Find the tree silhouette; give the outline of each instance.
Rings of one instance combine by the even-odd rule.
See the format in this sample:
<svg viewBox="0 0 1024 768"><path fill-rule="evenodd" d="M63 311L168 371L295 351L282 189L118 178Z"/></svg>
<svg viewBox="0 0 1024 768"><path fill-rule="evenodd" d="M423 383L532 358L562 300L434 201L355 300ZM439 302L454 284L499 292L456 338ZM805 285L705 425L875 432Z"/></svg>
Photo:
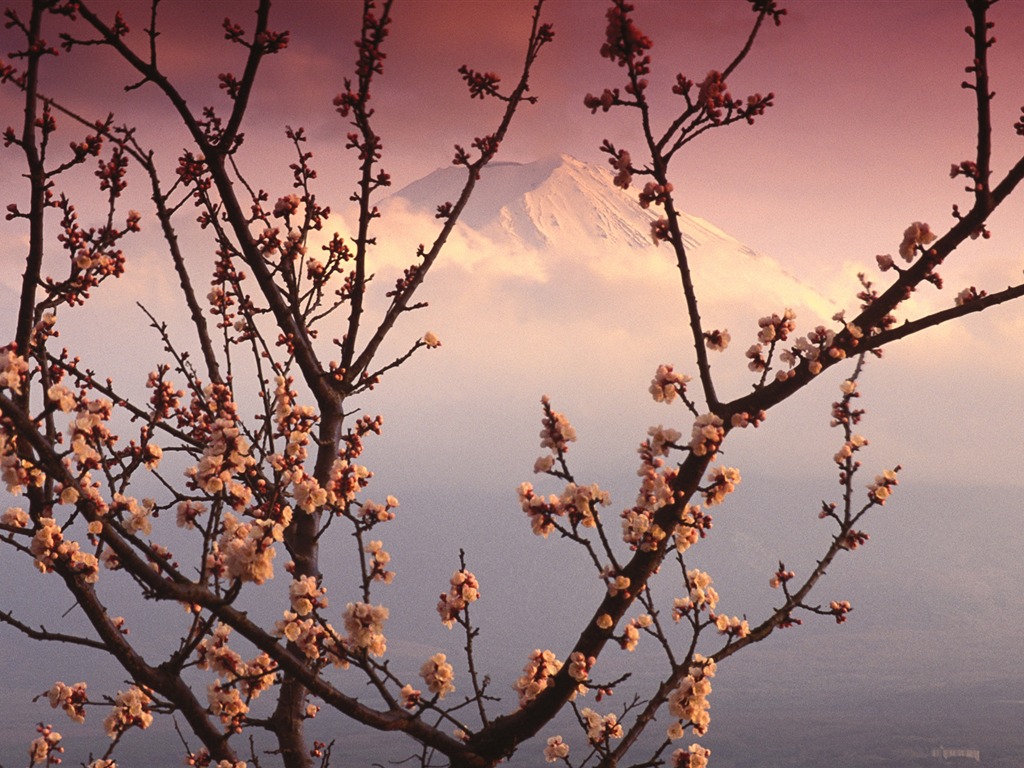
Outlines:
<svg viewBox="0 0 1024 768"><path fill-rule="evenodd" d="M658 211L649 236L675 256L696 363L695 380L666 362L655 371L649 394L658 402L682 404L689 428L652 427L641 444L637 502L610 522L607 491L576 479L567 456L576 431L547 398L542 401L541 455L534 468L563 488L547 496L523 482L518 495L534 533L580 546L607 588L568 649L537 649L526 661L510 702L477 664L472 607L482 589L463 556L437 606L441 622L460 633L467 680L455 681L454 655L435 653L414 670L400 669L387 655L389 556L378 531L395 519L399 500L372 486L373 471L359 463L366 441L383 423L353 406L391 371L441 343L430 331L390 358L382 351L401 317L425 306L417 294L520 110L534 100L528 85L539 55L555 36L537 0L520 73L509 88L496 73L460 68L471 97L497 104L494 131L455 148L453 163L465 172L459 196L437 204L437 227L402 274L379 290L373 248L388 233L375 202L389 184L371 96L384 69L393 2L365 0L354 71L332 104L348 128L344 146L358 156L354 232L327 237L321 252L308 247L332 226L332 210L321 201L305 130L287 128L292 189L274 195L249 183L243 131L263 61L286 50L290 35L271 26L271 0L258 0L254 29L225 18L224 39L246 51L243 71L217 75L224 104L196 111L159 65L158 2L141 34L84 2L33 0L29 12L7 10L7 28L19 34L19 46L0 66L0 80L24 94L22 125L5 130L5 145L23 154L28 203L10 203L7 219L28 234L15 336L0 352L0 463L11 502L0 518L5 557L29 557L44 578L60 579L88 620L88 635L34 627L5 608L0 620L33 639L86 647L112 656L132 683L127 689L94 696L83 683L55 682L46 696L78 723L103 704L109 745L89 767L111 768L122 737L172 714L190 765L329 765L333 746L308 736L305 723L327 707L370 729L404 732L418 743L417 763L481 768L512 757L523 742L541 734L545 760L573 766L704 766L710 751L679 739L708 731L711 682L721 662L776 631L819 614L843 623L852 607L845 600L813 601L810 594L837 556L864 544L863 518L892 495L900 467L882 468L867 485L860 478L857 381L867 357L910 335L1022 296L1024 283L991 293L969 288L945 311L901 319L903 304L923 284L942 287L938 269L968 238L987 237L986 221L1024 177L1024 156L997 180L991 167L990 1L970 0L972 54L965 87L976 93L977 152L951 170L966 179L973 203L944 234L919 221L908 225L896 257L878 256L884 286L862 275L859 312L797 335L796 318L786 307L763 317L746 355L754 386L731 401L723 396L709 360L733 341L728 330L706 327L680 223L669 165L690 142L710 130L757 120L773 103L773 94L734 98L727 83L766 26L782 23L784 12L774 0L750 0L753 24L739 53L698 80L679 73L669 95L674 116L662 126L650 103L651 39L637 27L629 2L612 1L601 56L616 65L621 83L583 101L593 113L624 109L638 119L634 146L602 145L622 189L638 187L637 204ZM848 367L831 415L843 438L834 458L842 492L819 513L832 528L827 546L807 573L779 567L766 576L779 591L778 606L757 620L721 613L711 575L691 566L688 553L711 531L711 513L740 482L739 470L717 462L732 430L758 427L773 407L802 391L833 365ZM181 313L190 320L192 339L177 339L166 321L144 308L164 346L159 363L139 374L149 395L141 399L58 344L59 333L95 290L123 274L134 232L157 225L179 282ZM172 177L132 124L76 112L40 91L40 73L53 57L98 45L135 72L127 89L159 92L175 112L190 146L178 155ZM625 681L598 677L608 648L633 649L642 638L664 651L658 679L611 712L600 703ZM111 616L111 595L125 592L165 610L174 650L162 656L132 639L128 618ZM356 583L328 584L322 573L321 541L348 535L356 542ZM105 213L89 224L61 185L92 167ZM178 231L195 228L215 252L207 294ZM61 737L42 724L28 751L30 765L59 763ZM123 195L131 172L149 183L152 211L123 211ZM280 619L263 625L247 609L260 601L281 601ZM580 733L548 733L561 712L574 713ZM276 574L289 580L287 596L266 584ZM56 48L44 40L50 29L61 30ZM656 580L671 592L654 597Z"/></svg>

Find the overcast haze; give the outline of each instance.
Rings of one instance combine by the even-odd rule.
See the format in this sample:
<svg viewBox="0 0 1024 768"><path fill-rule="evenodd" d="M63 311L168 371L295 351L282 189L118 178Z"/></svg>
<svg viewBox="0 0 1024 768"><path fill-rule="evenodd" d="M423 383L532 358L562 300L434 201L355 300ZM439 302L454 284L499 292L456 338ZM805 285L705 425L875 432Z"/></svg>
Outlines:
<svg viewBox="0 0 1024 768"><path fill-rule="evenodd" d="M410 361L357 404L385 418L385 434L368 446L372 498L399 496L401 519L385 534L396 572L388 636L397 664L412 665L427 649L454 652L459 640L439 626L432 606L463 549L483 586L481 652L506 694L530 649L568 644L601 585L565 545L532 536L514 495L537 457L541 394L549 394L580 432L570 454L579 478L610 489L615 513L635 498L636 448L652 423L690 428L684 412L651 403L646 389L659 362L694 373L677 275L666 253L646 241L645 214L611 184L598 148L603 137L641 155L630 114L591 116L582 104L585 93L621 85L622 71L600 58L605 2L551 0L556 43L542 55L532 85L540 103L524 109L424 292L431 306L406 317L393 338L397 350L433 329L444 345ZM1021 387L1024 310L1013 303L896 345L864 373L865 480L898 462L904 466L894 498L865 522L871 541L832 569L818 599L852 599L855 609L844 627L824 619L784 632L723 665L712 698L713 767L795 765L847 764L866 728L880 756L918 755L940 743L983 749L983 765L1017 765L1024 756L1018 725L1024 712L1022 517L1024 402ZM712 132L676 161L674 181L691 235L702 311L732 333L733 346L712 362L728 397L745 393L753 383L742 354L755 338L758 316L796 307L800 333L838 309L855 309L858 270L880 279L873 257L896 251L906 225L919 219L944 232L953 203L970 202L948 167L974 155L971 94L959 88L970 54L965 6L943 0L834 2L791 0L782 27L766 29L744 68L729 82L734 95L775 91L777 105L755 124ZM468 101L456 71L460 63L514 77L532 2L398 2L384 78L373 93L393 194L382 203L376 287L388 285L437 227L430 209L446 199L452 147L490 130L494 105ZM744 482L718 514L698 565L712 572L728 613L762 617L777 596L766 583L779 558L805 568L824 550L828 532L815 513L839 492L831 457L843 439L828 427L829 407L847 370L829 372L798 398L773 410L762 429L731 435L727 462L740 468ZM306 125L320 175L317 193L340 214L327 224L346 231L355 165L342 149L346 126L329 104L352 62L357 3L282 2L270 27L291 30L289 50L268 60L254 100L240 165L274 197L290 192L285 125ZM89 306L66 314L62 342L137 393L162 353L135 304L138 299L185 334L153 219L130 245L126 276L103 286ZM665 95L678 70L696 79L726 63L744 38L751 15L745 2L638 2L637 23L655 39L653 88ZM53 69L42 87L84 114L130 118L169 171L187 138L153 89L119 90L130 79L97 50L76 55L74 70ZM62 677L80 679L93 659L33 646L0 625L9 671L0 687L0 765L18 765L37 721L55 722L74 746L82 730L31 697ZM175 0L162 5L161 59L195 105L221 102L215 74L240 69L239 50L222 41L220 4ZM1023 196L992 218L993 238L970 243L942 270L947 289L914 297L917 310L950 306L961 287L996 290L1019 280L1024 263ZM1024 147L1011 128L1024 101L1024 3L1005 0L992 10L998 42L992 54L996 177ZM21 559L4 550L0 562L3 603L38 621L71 606ZM0 337L9 339L26 238L22 222L3 222L0 226ZM0 152L5 204L25 198L16 152ZM0 87L0 123L19 120L17 93ZM208 263L212 249L200 234L185 241L195 265ZM98 8L124 7L132 30L145 26L141 4L103 2ZM132 207L148 210L144 180L135 176L128 191ZM230 16L251 27L250 2L228 2ZM146 612L137 627L160 642L160 624ZM126 754L143 763L145 738L133 733ZM774 734L759 763L749 752L767 729ZM639 659L612 652L612 667ZM121 675L95 669L116 687ZM596 221L619 222L601 236ZM353 740L352 766L366 741Z"/></svg>

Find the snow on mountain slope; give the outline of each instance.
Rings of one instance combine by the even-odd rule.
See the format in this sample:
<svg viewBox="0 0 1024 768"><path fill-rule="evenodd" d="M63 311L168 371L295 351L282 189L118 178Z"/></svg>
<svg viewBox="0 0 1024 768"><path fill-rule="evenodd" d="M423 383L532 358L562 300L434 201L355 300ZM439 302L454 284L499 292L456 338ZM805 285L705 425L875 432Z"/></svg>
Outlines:
<svg viewBox="0 0 1024 768"><path fill-rule="evenodd" d="M572 283L604 281L622 288L638 282L656 283L671 289L671 296L679 297L679 275L669 247L656 247L650 238L650 225L659 212L638 207L635 189L624 191L614 186L611 174L603 168L562 154L530 163L495 163L486 169L457 227L465 248L461 254L447 254L444 259L455 259L468 268L515 275L540 282L558 279ZM837 309L835 304L785 271L775 260L758 254L703 219L681 213L681 222L699 293L710 308L727 305L765 314L790 306L808 307L819 322L830 317ZM382 203L385 223L390 214L433 214L438 204L455 199L465 177L463 168L449 167L438 170L400 190ZM757 297L759 310L749 303Z"/></svg>

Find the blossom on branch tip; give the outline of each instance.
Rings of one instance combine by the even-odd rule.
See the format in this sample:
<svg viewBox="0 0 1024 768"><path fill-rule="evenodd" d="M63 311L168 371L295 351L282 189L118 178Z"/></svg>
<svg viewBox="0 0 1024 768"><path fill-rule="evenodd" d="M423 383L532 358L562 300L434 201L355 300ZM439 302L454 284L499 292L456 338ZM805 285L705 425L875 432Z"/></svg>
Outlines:
<svg viewBox="0 0 1024 768"><path fill-rule="evenodd" d="M451 587L447 593L442 593L437 606L437 610L444 625L449 628L453 626L457 619L458 614L465 610L469 603L474 602L479 599L479 583L474 574L461 568L453 574L450 580Z"/></svg>
<svg viewBox="0 0 1024 768"><path fill-rule="evenodd" d="M62 737L60 733L53 730L53 726L40 724L36 729L41 735L31 742L29 749L30 765L34 766L39 764L50 765L60 764L61 760L56 756L65 750L60 744Z"/></svg>
<svg viewBox="0 0 1024 768"><path fill-rule="evenodd" d="M729 617L724 615L720 615L715 618L715 625L720 634L728 635L730 637L736 637L743 638L749 635L749 626L747 620L736 617Z"/></svg>
<svg viewBox="0 0 1024 768"><path fill-rule="evenodd" d="M648 429L648 435L650 439L651 453L656 456L668 456L670 446L678 443L682 436L680 431L670 428L666 428L659 424L657 427L653 426Z"/></svg>
<svg viewBox="0 0 1024 768"><path fill-rule="evenodd" d="M542 429L539 434L541 440L540 447L563 453L568 451L568 442L574 442L577 438L576 432L564 414L551 410L549 398L545 395L542 399L545 414L542 420Z"/></svg>
<svg viewBox="0 0 1024 768"><path fill-rule="evenodd" d="M623 727L618 723L617 716L613 713L602 716L589 708L584 708L580 713L585 723L588 741L595 745L603 744L612 739L620 739L623 735Z"/></svg>
<svg viewBox="0 0 1024 768"><path fill-rule="evenodd" d="M731 340L731 336L727 329L717 330L704 332L704 337L707 348L713 351L724 351L728 346Z"/></svg>
<svg viewBox="0 0 1024 768"><path fill-rule="evenodd" d="M891 494L891 488L899 483L896 474L899 468L898 466L895 470L886 470L880 475L876 476L874 482L868 486L869 496L873 502L880 504L884 504Z"/></svg>
<svg viewBox="0 0 1024 768"><path fill-rule="evenodd" d="M664 205L668 200L670 195L673 190L673 186L670 182L663 185L654 182L648 182L638 196L639 203L642 209L648 209L652 203L660 205Z"/></svg>
<svg viewBox="0 0 1024 768"><path fill-rule="evenodd" d="M418 705L423 692L414 688L409 684L405 684L401 690L400 694L402 707L408 709L415 709Z"/></svg>
<svg viewBox="0 0 1024 768"><path fill-rule="evenodd" d="M988 296L987 292L983 290L979 291L973 285L959 292L955 298L954 303L957 307L963 306L974 300Z"/></svg>
<svg viewBox="0 0 1024 768"><path fill-rule="evenodd" d="M19 507L9 507L0 517L0 524L15 528L22 529L27 527L30 521L28 513L23 509Z"/></svg>
<svg viewBox="0 0 1024 768"><path fill-rule="evenodd" d="M921 222L914 222L905 230L902 242L899 247L899 254L905 261L909 262L913 261L917 248L931 243L936 240L936 236L930 229L929 224Z"/></svg>
<svg viewBox="0 0 1024 768"><path fill-rule="evenodd" d="M673 608L673 618L677 623L692 610L699 612L706 609L713 611L719 598L718 594L712 586L712 580L709 574L696 569L686 571L686 581L689 587L688 598L675 598Z"/></svg>
<svg viewBox="0 0 1024 768"><path fill-rule="evenodd" d="M668 241L670 237L669 223L667 219L662 217L651 222L650 229L652 242L657 246L663 241Z"/></svg>
<svg viewBox="0 0 1024 768"><path fill-rule="evenodd" d="M841 624L846 621L849 613L852 609L851 602L843 600L844 601L831 601L830 603L829 612L834 615L837 624Z"/></svg>
<svg viewBox="0 0 1024 768"><path fill-rule="evenodd" d="M780 562L780 568L774 573L769 582L771 588L775 589L791 580L791 579L795 578L795 572L787 570L786 571Z"/></svg>
<svg viewBox="0 0 1024 768"><path fill-rule="evenodd" d="M85 722L86 683L82 682L69 686L62 682L57 682L48 690L47 695L51 707L55 709L59 707L75 722L80 724Z"/></svg>
<svg viewBox="0 0 1024 768"><path fill-rule="evenodd" d="M569 745L565 743L560 735L556 735L548 738L543 752L546 762L550 763L554 763L561 759L567 758L569 754Z"/></svg>
<svg viewBox="0 0 1024 768"><path fill-rule="evenodd" d="M615 185L623 189L628 189L632 181L631 154L625 150L618 150L608 161L617 172L614 181ZM617 98L617 92L615 92L613 97ZM610 93L605 90L605 94Z"/></svg>
<svg viewBox="0 0 1024 768"><path fill-rule="evenodd" d="M113 710L104 721L104 727L108 736L113 739L117 738L129 728L134 727L144 730L152 724L153 716L150 711L152 700L145 691L138 687L134 686L125 691L120 691L115 698Z"/></svg>
<svg viewBox="0 0 1024 768"><path fill-rule="evenodd" d="M658 367L649 387L649 391L656 402L671 403L679 395L685 394L686 385L691 381L691 377L685 374L675 372L672 365L663 364Z"/></svg>
<svg viewBox="0 0 1024 768"><path fill-rule="evenodd" d="M453 682L453 667L447 662L445 653L437 653L423 664L420 670L420 675L424 680L430 692L443 699L446 694L456 691Z"/></svg>
<svg viewBox="0 0 1024 768"><path fill-rule="evenodd" d="M731 467L716 467L709 475L709 486L703 490L705 505L710 507L721 503L728 494L733 492L741 479L738 469Z"/></svg>
<svg viewBox="0 0 1024 768"><path fill-rule="evenodd" d="M423 336L422 340L423 344L429 348L435 348L440 347L442 343L437 335L433 331L429 331Z"/></svg>

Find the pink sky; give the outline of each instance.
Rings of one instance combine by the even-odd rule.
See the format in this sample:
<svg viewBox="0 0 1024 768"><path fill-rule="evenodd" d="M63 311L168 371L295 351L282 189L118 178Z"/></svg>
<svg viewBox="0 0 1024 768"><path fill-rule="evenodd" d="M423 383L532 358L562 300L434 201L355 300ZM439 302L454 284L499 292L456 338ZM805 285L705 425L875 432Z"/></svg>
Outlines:
<svg viewBox="0 0 1024 768"><path fill-rule="evenodd" d="M952 202L966 203L960 184L947 179L949 164L971 157L974 145L970 93L958 87L971 54L963 28L970 18L964 3L947 0L831 2L792 0L782 26L766 28L747 62L730 81L735 95L774 90L777 105L752 128L737 126L712 134L678 159L674 174L684 209L712 221L751 246L817 278L830 278L846 260L861 264L895 245L909 220L923 219L938 227L947 223ZM385 77L377 89L378 127L388 153L385 162L399 187L450 161L452 145L488 131L496 113L492 105L468 101L456 71L462 63L515 78L533 0L433 0L397 4ZM320 152L322 171L346 192L352 165L336 148L345 125L329 105L351 63L359 3L293 2L274 7L271 26L293 33L289 51L267 62L252 114L261 116L249 129L250 144L260 154L283 146L283 125L306 125ZM595 0L551 0L544 15L556 26L556 44L545 51L532 82L540 103L520 114L501 159L526 161L557 152L602 162L597 147L605 136L628 148L635 144L633 114L590 115L582 105L583 94L622 84L621 71L596 54L603 36L605 3ZM744 2L717 0L674 3L638 2L637 23L655 39L653 85L664 108L673 105L668 88L678 70L698 80L711 68L721 68L743 39L753 16ZM181 0L161 6L161 62L183 83L193 105L224 104L213 75L240 69L242 49L226 44L219 31L223 6ZM1024 14L1008 1L993 8L998 43L992 55L996 171L1005 166L1021 143L1011 128L1024 101L1024 81L1016 78L1024 53ZM110 77L107 56L76 56L75 71L92 70L88 92L58 75L46 87L96 115L117 98L124 117L143 117L155 145L168 152L184 144L173 123L151 118L165 114L159 97L150 86L121 99L119 77ZM985 257L997 262L1019 251L1021 203L995 218L996 236ZM146 3L129 3L126 13L142 47ZM228 2L232 19L251 26L250 2ZM3 111L15 108L9 92L0 95ZM105 0L94 5L106 11L124 4Z"/></svg>

